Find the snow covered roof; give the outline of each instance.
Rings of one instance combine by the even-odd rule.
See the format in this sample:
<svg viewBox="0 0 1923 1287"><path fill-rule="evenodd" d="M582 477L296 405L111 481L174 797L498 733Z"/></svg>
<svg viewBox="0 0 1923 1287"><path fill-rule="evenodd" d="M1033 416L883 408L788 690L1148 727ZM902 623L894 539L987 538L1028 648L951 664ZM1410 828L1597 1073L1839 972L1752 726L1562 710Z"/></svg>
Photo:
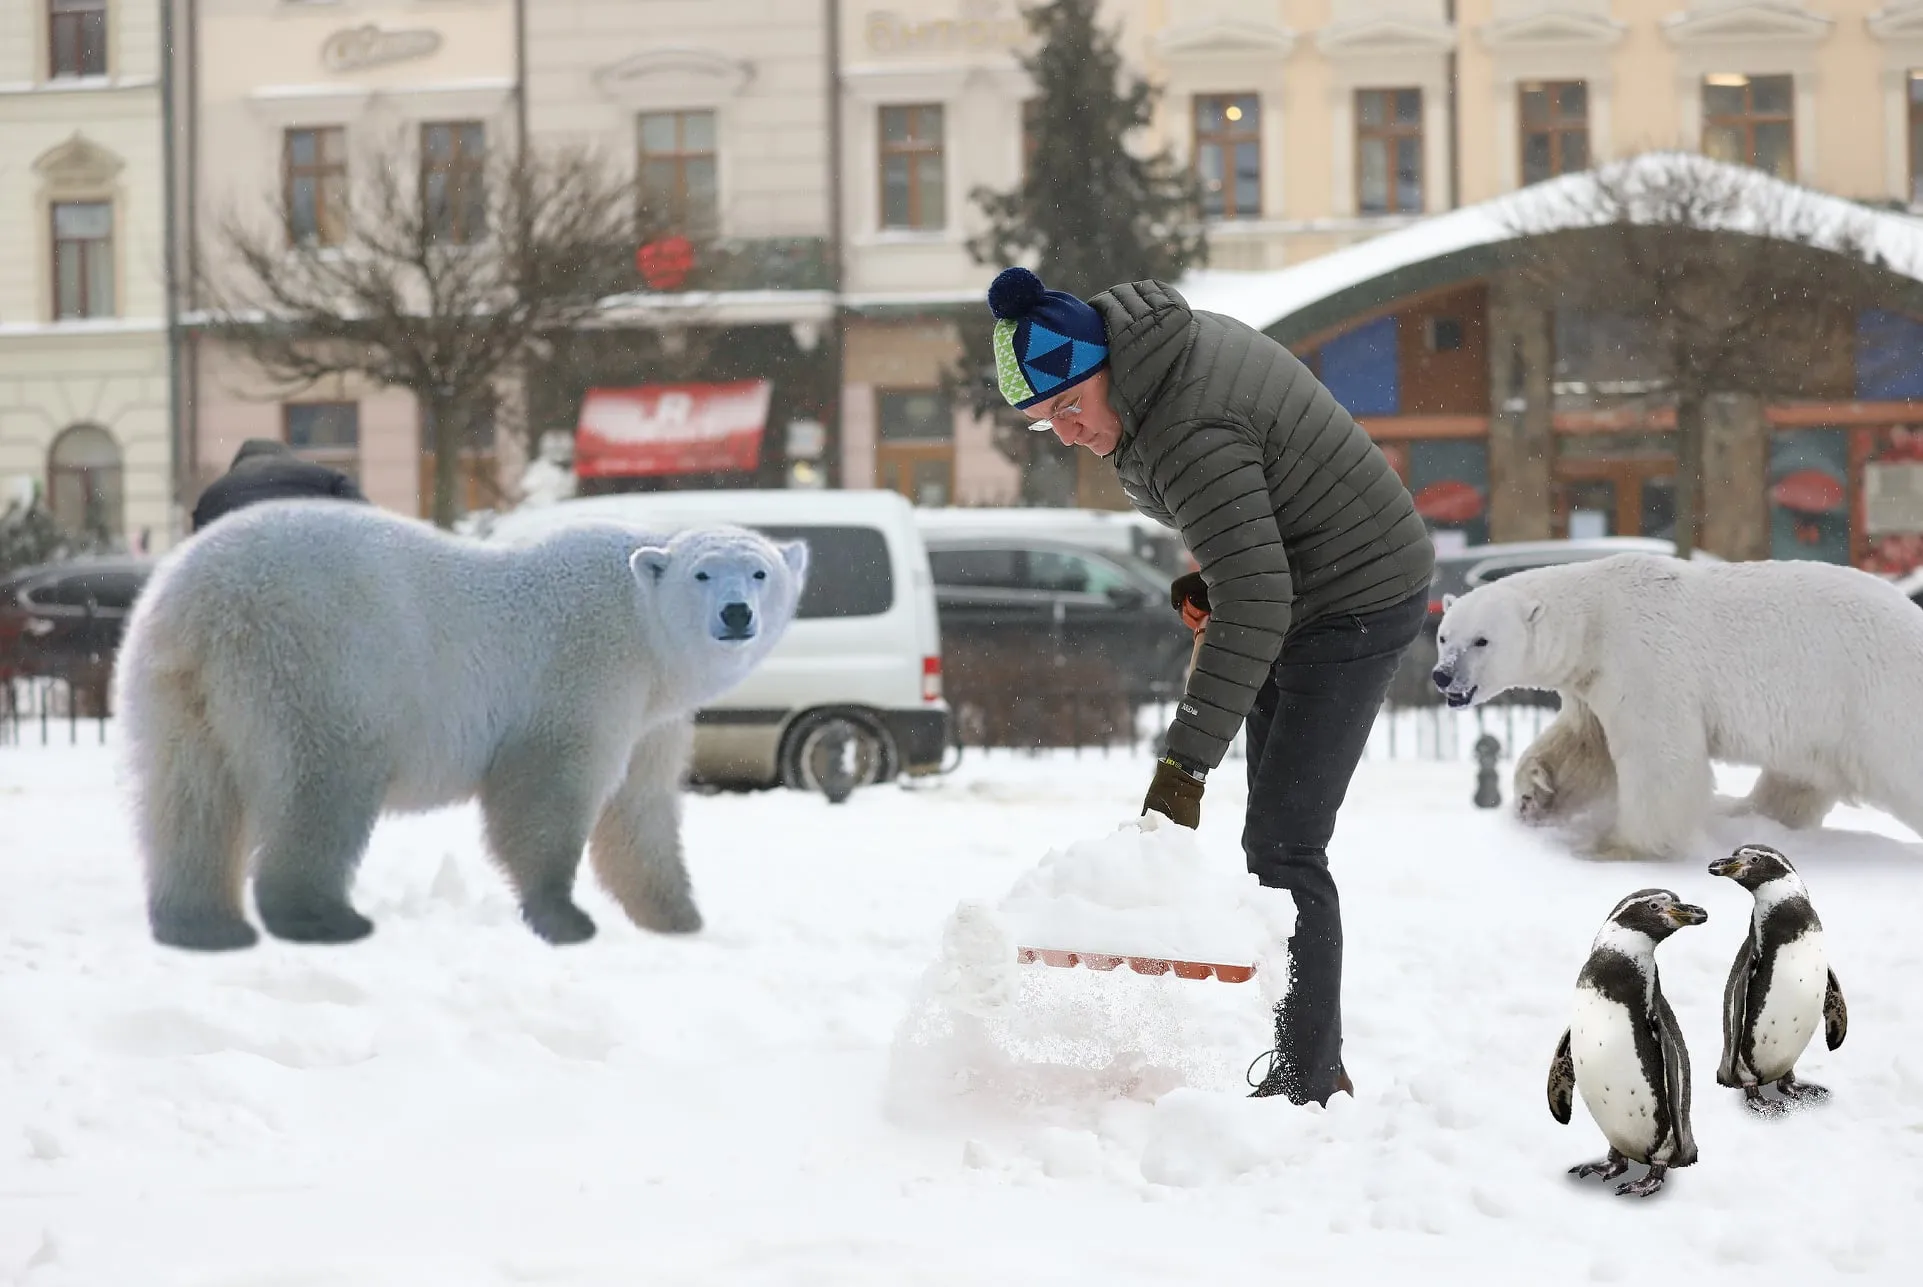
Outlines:
<svg viewBox="0 0 1923 1287"><path fill-rule="evenodd" d="M1422 221L1277 271L1199 270L1186 275L1178 286L1192 307L1227 315L1265 331L1349 292L1432 261L1460 257L1465 279L1485 272L1498 245L1517 239L1523 229L1540 232L1597 225L1599 174L1583 171ZM1923 220L1899 212L1880 210L1776 179L1762 172L1687 153L1651 153L1600 168L1603 179L1633 197L1638 190L1686 170L1754 194L1733 211L1701 221L1708 229L1765 234L1786 223L1810 231L1809 242L1838 249L1844 235L1860 237L1893 271L1923 282ZM1357 312L1406 292L1397 288L1379 299L1358 303Z"/></svg>

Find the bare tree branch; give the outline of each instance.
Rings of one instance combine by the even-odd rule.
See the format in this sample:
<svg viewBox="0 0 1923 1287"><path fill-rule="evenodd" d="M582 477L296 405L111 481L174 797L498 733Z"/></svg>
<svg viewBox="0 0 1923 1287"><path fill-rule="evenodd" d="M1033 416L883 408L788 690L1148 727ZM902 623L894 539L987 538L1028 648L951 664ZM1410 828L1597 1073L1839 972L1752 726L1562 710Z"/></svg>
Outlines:
<svg viewBox="0 0 1923 1287"><path fill-rule="evenodd" d="M1508 227L1520 239L1513 266L1517 283L1545 307L1629 322L1638 334L1639 354L1675 404L1678 444L1676 547L1687 557L1700 539L1705 410L1714 395L1740 392L1766 398L1803 396L1821 377L1822 361L1851 335L1858 311L1888 297L1891 277L1882 267L1872 217L1756 172L1681 153L1650 153L1541 186L1520 199Z"/></svg>
<svg viewBox="0 0 1923 1287"><path fill-rule="evenodd" d="M294 389L346 374L414 392L432 425L435 460L435 521L446 526L456 517L456 481L470 416L492 400L495 382L529 361L543 335L573 328L594 315L603 299L635 286L632 258L637 237L636 194L628 170L586 148L492 145L475 173L442 177L437 200L408 140L396 135L358 159L351 172L338 246L302 244L301 230L279 194L246 217L232 212L214 221L215 250L203 260L229 269L204 281L212 333L242 349L274 379ZM466 183L482 183L480 200L468 206Z"/></svg>

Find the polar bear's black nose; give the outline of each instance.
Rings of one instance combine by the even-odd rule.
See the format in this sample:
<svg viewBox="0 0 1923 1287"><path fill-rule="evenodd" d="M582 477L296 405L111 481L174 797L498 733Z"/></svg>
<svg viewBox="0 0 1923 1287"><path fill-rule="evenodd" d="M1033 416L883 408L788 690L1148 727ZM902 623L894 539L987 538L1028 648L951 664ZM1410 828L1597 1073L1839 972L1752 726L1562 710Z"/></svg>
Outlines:
<svg viewBox="0 0 1923 1287"><path fill-rule="evenodd" d="M1452 680L1452 673L1445 667L1438 666L1432 673L1432 680L1439 689L1447 688Z"/></svg>
<svg viewBox="0 0 1923 1287"><path fill-rule="evenodd" d="M720 617L723 624L731 633L738 633L745 631L752 622L753 615L750 607L746 602L736 601L725 604L720 611Z"/></svg>

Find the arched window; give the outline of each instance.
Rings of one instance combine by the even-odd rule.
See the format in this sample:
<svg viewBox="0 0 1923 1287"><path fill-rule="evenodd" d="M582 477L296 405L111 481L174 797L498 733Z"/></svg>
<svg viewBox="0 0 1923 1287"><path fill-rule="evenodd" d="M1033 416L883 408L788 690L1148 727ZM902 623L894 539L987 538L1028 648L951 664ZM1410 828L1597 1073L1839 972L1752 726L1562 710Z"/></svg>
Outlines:
<svg viewBox="0 0 1923 1287"><path fill-rule="evenodd" d="M65 429L55 440L48 454L48 495L51 514L69 532L119 538L123 530L123 471L120 447L106 430L96 425L82 424Z"/></svg>

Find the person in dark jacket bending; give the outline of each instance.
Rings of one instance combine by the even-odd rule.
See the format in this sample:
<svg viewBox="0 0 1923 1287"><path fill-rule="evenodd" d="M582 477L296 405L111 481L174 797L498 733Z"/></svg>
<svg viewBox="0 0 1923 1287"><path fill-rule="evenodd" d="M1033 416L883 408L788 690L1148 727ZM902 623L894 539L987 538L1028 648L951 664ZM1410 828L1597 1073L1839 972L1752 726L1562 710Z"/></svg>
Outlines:
<svg viewBox="0 0 1923 1287"><path fill-rule="evenodd" d="M297 457L283 442L265 439L249 439L238 449L228 472L210 484L198 499L191 518L192 531L198 532L216 519L235 510L267 500L312 497L329 497L369 504L351 477L338 470Z"/></svg>
<svg viewBox="0 0 1923 1287"><path fill-rule="evenodd" d="M1342 940L1338 898L1325 854L1337 815L1400 657L1424 622L1435 551L1410 494L1371 439L1306 367L1278 342L1226 316L1191 309L1176 290L1154 279L1117 285L1087 300L1049 290L1027 269L1009 268L989 288L999 390L1040 429L1111 462L1136 509L1179 532L1200 568L1171 585L1173 603L1202 628L1202 642L1143 805L1181 825L1196 828L1206 779L1245 720L1249 794L1243 837L1247 866L1263 885L1290 890L1297 909L1290 990L1277 1012L1275 1057L1255 1094L1323 1104L1338 1089L1354 1093L1342 1061L1340 1007Z"/></svg>

